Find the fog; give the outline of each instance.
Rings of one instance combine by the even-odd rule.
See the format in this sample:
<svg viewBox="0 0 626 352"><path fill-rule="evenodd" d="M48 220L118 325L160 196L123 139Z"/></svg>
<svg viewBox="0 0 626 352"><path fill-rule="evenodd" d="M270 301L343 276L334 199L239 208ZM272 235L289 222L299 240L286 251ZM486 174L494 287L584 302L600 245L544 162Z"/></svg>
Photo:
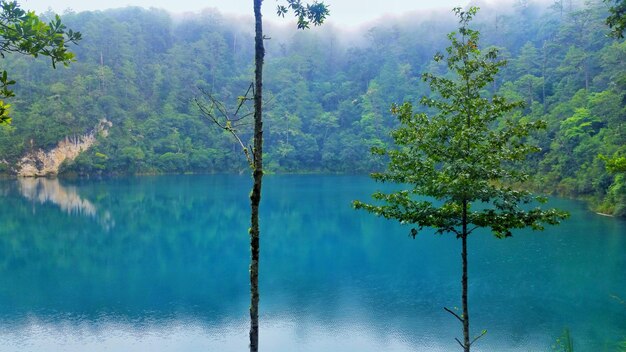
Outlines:
<svg viewBox="0 0 626 352"><path fill-rule="evenodd" d="M206 8L215 9L224 14L235 15L247 15L252 13L252 0L181 0L177 1L161 0L121 0L95 1L73 0L56 0L52 2L48 0L24 0L20 2L24 8L30 9L40 13L50 9L55 12L62 13L68 9L78 12L92 10L102 10L130 6L137 6L147 8L160 8L176 14L181 14L190 12L199 13ZM467 5L468 0L388 0L384 1L376 0L365 1L359 0L328 0L324 2L330 6L331 16L328 22L338 26L359 27L365 23L381 17L390 17L401 16L407 13L419 10L448 9L454 7ZM283 22L274 17L276 0L264 0L263 10L267 20Z"/></svg>

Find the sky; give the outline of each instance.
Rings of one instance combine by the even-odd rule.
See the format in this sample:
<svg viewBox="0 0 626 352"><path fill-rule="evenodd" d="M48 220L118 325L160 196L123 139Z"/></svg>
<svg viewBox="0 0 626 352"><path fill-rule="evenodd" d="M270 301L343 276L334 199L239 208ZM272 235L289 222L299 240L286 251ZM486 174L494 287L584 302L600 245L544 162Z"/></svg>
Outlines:
<svg viewBox="0 0 626 352"><path fill-rule="evenodd" d="M50 8L57 13L62 13L69 8L77 12L88 10L99 10L130 6L139 6L147 8L151 7L162 8L174 13L197 12L205 8L217 8L220 12L243 15L252 14L252 0L179 0L175 1L169 0L18 0L22 8L32 10L38 13L44 12ZM409 11L417 10L443 8L451 9L456 6L464 6L469 2L465 0L325 0L326 4L330 5L331 16L328 21L338 24L352 26L358 25L386 15L401 15ZM263 9L265 14L273 14L278 0L264 0Z"/></svg>

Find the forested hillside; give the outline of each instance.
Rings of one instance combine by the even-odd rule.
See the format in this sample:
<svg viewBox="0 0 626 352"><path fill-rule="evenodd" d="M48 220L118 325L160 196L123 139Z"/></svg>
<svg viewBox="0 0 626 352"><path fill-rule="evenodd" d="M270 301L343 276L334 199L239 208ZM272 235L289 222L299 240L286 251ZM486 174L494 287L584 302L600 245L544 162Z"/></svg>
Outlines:
<svg viewBox="0 0 626 352"><path fill-rule="evenodd" d="M251 82L253 57L251 22L210 11L176 18L163 11L127 8L101 12L67 13L62 16L68 27L81 31L84 38L74 50L78 61L69 67L51 72L44 60L13 56L3 59L4 68L18 81L15 98L11 98L13 125L0 128L0 172L10 173L21 156L37 148L50 149L67 136L80 135L92 130L102 118L113 123L107 137L100 136L96 145L63 168L61 173L83 175L135 173L240 172L247 167L236 141L202 117L193 100L203 89L234 107ZM397 123L389 112L390 104L416 100L430 92L420 78L422 72L445 73L446 67L433 63L432 56L446 45L446 34L455 28L454 16L448 11L429 16L415 14L366 26L360 33L326 25L322 30L295 33L277 26L268 28L265 86L268 93L265 128L267 168L274 172L326 172L363 173L382 168L385 162L370 155L370 148L390 142L389 132ZM626 157L626 41L609 38L606 24L607 6L599 1L579 5L571 1L556 1L552 6L520 0L513 8L482 7L476 22L486 45L498 46L509 62L491 89L510 98L524 100L527 107L513 118L548 121L548 130L535 137L542 148L526 165L536 176L531 187L542 192L591 198L596 210L626 216L626 183L622 158ZM249 132L241 131L245 140L251 137Z"/></svg>

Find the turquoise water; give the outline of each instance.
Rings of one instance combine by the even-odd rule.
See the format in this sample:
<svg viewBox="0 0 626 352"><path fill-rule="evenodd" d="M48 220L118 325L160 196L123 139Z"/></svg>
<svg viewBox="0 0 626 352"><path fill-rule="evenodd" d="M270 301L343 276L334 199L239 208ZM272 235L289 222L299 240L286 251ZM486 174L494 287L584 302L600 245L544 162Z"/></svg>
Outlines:
<svg viewBox="0 0 626 352"><path fill-rule="evenodd" d="M0 351L246 351L248 340L248 195L251 182L247 176L170 176L114 179L105 181L12 180L0 182ZM441 308L460 305L460 243L451 236L420 235L414 240L408 237L409 228L350 209L353 199L367 200L378 186L366 177L340 176L270 176L265 179L262 207L260 351L458 351L454 337L461 335L461 325ZM483 232L469 239L470 311L473 332L487 329L489 333L475 345L474 351L548 351L565 327L571 331L577 351L615 351L617 343L626 337L626 222L589 213L582 203L560 200L551 203L571 212L571 220L544 232L518 232L510 239L498 240Z"/></svg>

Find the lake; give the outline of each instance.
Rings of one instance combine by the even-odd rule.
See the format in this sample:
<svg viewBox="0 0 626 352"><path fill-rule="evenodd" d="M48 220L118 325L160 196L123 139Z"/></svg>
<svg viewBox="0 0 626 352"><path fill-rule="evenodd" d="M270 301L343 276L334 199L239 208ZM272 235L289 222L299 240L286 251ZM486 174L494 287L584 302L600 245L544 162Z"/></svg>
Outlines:
<svg viewBox="0 0 626 352"><path fill-rule="evenodd" d="M205 176L166 176L74 181L38 179L0 180L0 351L246 351L248 346L249 264L249 193L252 181L248 176L213 175ZM260 315L260 350L269 352L312 351L460 351L453 337L462 337L461 324L442 308L460 306L461 243L452 236L420 233L415 240L409 237L410 228L350 208L352 199L369 200L372 192L382 187L364 176L287 175L265 177L261 212ZM469 241L469 294L472 333L487 329L489 333L474 345L472 351L548 351L566 327L571 333L577 351L615 351L618 343L626 339L626 221L589 213L583 202L552 200L550 204L571 212L571 218L561 225L542 232L518 231L511 239L499 240L485 232L472 234Z"/></svg>

